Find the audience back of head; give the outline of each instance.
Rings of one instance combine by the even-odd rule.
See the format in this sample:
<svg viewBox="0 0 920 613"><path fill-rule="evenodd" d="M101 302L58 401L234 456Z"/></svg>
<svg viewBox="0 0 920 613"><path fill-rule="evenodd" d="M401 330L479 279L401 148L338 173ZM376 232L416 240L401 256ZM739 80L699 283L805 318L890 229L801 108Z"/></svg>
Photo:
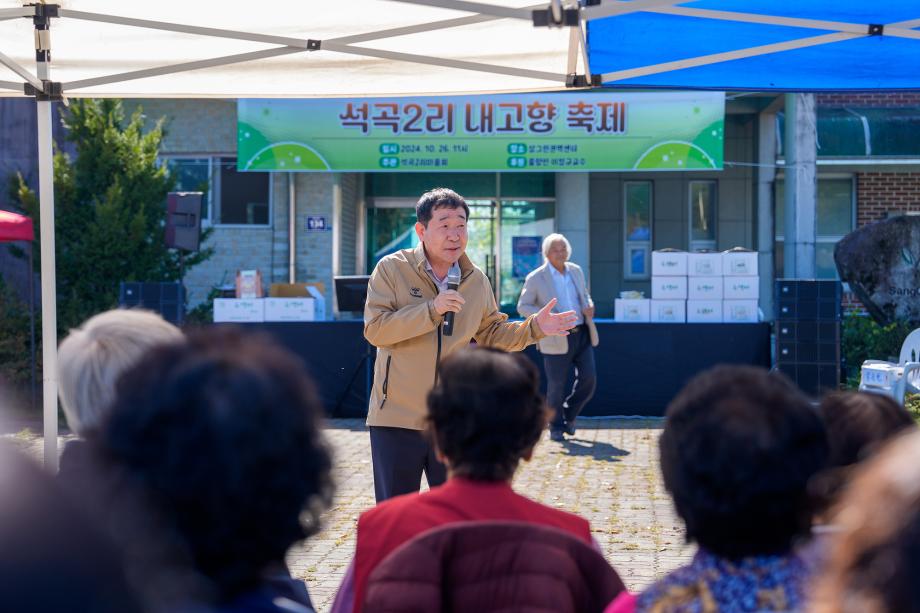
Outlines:
<svg viewBox="0 0 920 613"><path fill-rule="evenodd" d="M914 421L906 409L889 397L884 395L860 392L839 392L826 395L821 401L820 412L828 433L829 455L826 468L818 475L810 488L823 513L835 502L847 482L849 474L856 466L876 453L890 439L915 427Z"/></svg>
<svg viewBox="0 0 920 613"><path fill-rule="evenodd" d="M784 376L754 367L722 366L707 371L693 378L668 407L660 447L661 463L664 482L686 527L687 537L717 556L733 559L759 555L782 554L789 551L797 537L808 534L812 513L807 500L806 483L823 466L827 455L827 439L820 417L800 391Z"/></svg>
<svg viewBox="0 0 920 613"><path fill-rule="evenodd" d="M331 457L320 431L321 405L310 378L298 359L262 337L223 328L190 333L186 341L153 348L119 380L110 417L91 442L106 466L121 477L121 483L135 485L184 540L195 567L213 583L219 602L228 602L259 585L263 569L273 563L282 563L288 547L318 529L319 515L331 500Z"/></svg>
<svg viewBox="0 0 920 613"><path fill-rule="evenodd" d="M429 421L438 450L445 457L453 475L481 481L506 481L511 479L521 459L528 458L546 426L548 414L543 398L539 392L539 372L529 359L523 356L487 348L474 348L446 357L440 364L438 383L428 395Z"/></svg>
<svg viewBox="0 0 920 613"><path fill-rule="evenodd" d="M815 613L917 613L920 609L920 583L916 580L920 569L920 433L912 433L894 441L860 469L848 490L843 496L834 522L842 531L833 546L825 572L816 584L814 605L811 610Z"/></svg>
<svg viewBox="0 0 920 613"><path fill-rule="evenodd" d="M82 436L99 427L114 397L115 383L122 373L132 366L151 348L163 343L178 342L182 337L182 332L153 312L140 310L114 309L94 316L72 331L61 343L58 351L59 395L69 425L74 432Z"/></svg>
<svg viewBox="0 0 920 613"><path fill-rule="evenodd" d="M52 478L26 458L4 445L0 445L0 611L42 613L59 613L63 611L78 611L82 613L133 613L141 610L127 583L122 567L122 561L114 546L97 526L69 499Z"/></svg>

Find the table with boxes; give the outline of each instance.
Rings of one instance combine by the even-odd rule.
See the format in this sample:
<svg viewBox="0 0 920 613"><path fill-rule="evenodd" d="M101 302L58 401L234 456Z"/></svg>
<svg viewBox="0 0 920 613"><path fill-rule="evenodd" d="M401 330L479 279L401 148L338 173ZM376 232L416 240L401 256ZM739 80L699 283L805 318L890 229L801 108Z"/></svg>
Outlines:
<svg viewBox="0 0 920 613"><path fill-rule="evenodd" d="M651 298L619 298L615 300L615 318L616 322L689 323L755 323L759 321L758 313L759 285L757 252L737 248L723 252L687 252L670 249L659 250L652 253Z"/></svg>
<svg viewBox="0 0 920 613"><path fill-rule="evenodd" d="M305 289L310 297L226 298L215 298L214 303L214 322L221 323L301 322L322 321L326 319L324 297L316 287L306 284Z"/></svg>

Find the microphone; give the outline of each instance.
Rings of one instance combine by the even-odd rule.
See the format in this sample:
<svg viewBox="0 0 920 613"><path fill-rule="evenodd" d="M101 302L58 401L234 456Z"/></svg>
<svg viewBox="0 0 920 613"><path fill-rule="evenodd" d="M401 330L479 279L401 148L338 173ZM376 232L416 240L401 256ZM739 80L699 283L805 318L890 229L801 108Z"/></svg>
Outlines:
<svg viewBox="0 0 920 613"><path fill-rule="evenodd" d="M457 290L458 288L461 276L460 266L454 265L449 270L447 278L447 282L448 290ZM456 313L453 311L448 311L445 315L443 327L443 336L452 336L454 324L454 317Z"/></svg>

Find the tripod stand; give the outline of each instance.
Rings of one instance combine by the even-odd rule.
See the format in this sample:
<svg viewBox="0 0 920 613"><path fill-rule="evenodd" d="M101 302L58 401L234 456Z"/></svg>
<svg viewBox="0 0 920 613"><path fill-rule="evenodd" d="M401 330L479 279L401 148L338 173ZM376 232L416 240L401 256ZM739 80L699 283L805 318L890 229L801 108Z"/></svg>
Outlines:
<svg viewBox="0 0 920 613"><path fill-rule="evenodd" d="M364 393L365 405L369 400L371 388L372 370L374 360L373 351L373 346L364 340L364 351L360 360L355 367L351 374L348 381L337 400L332 412L332 417L342 417L341 411L342 406L351 391L356 380L363 367L365 371L365 380Z"/></svg>

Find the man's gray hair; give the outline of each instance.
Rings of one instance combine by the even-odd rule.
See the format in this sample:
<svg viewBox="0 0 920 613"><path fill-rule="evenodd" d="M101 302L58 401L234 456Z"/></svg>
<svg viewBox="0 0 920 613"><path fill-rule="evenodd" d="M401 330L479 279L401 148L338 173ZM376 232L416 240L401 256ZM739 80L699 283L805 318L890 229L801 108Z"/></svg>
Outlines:
<svg viewBox="0 0 920 613"><path fill-rule="evenodd" d="M572 252L571 244L565 236L559 233L552 233L544 238L542 245L542 252L545 260L546 259L549 251L553 244L557 242L561 242L565 245L567 253L567 258L571 258Z"/></svg>
<svg viewBox="0 0 920 613"><path fill-rule="evenodd" d="M75 433L82 436L101 425L115 396L115 383L124 372L135 365L146 352L157 345L178 342L184 338L180 330L156 313L135 309L114 309L94 316L72 331L59 346L58 357L59 395L68 424Z"/></svg>

